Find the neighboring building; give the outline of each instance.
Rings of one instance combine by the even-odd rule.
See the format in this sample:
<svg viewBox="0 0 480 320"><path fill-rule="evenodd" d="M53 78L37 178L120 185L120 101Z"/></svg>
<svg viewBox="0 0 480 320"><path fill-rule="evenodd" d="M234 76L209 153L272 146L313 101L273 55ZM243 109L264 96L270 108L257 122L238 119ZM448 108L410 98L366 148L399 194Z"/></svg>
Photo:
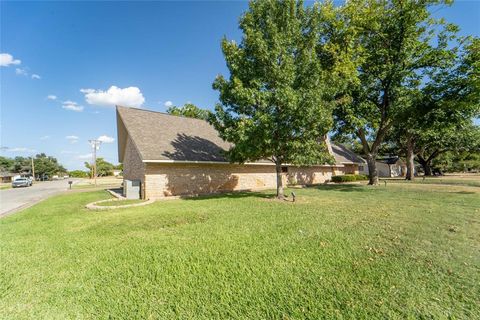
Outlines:
<svg viewBox="0 0 480 320"><path fill-rule="evenodd" d="M139 188L141 198L157 199L172 196L193 195L242 190L256 190L276 188L275 165L268 161L241 164L231 164L223 157L223 152L231 147L231 144L222 140L215 129L207 121L133 108L117 107L117 124L119 161L123 163L124 193L128 197ZM338 145L332 145L327 141L329 149L337 164L302 167L287 165L283 167L285 183L304 185L320 184L329 181L332 176L348 173L358 173L358 165L364 162L345 147Z"/></svg>
<svg viewBox="0 0 480 320"><path fill-rule="evenodd" d="M400 158L395 156L395 157L378 158L376 163L377 165L377 172L380 177L405 177L407 169L406 165Z"/></svg>
<svg viewBox="0 0 480 320"><path fill-rule="evenodd" d="M113 176L117 177L120 176L121 176L122 170L116 169L114 169L113 172Z"/></svg>
<svg viewBox="0 0 480 320"><path fill-rule="evenodd" d="M6 172L0 172L0 177L1 181L0 182L3 183L9 183L13 181L13 177L17 174L14 173Z"/></svg>

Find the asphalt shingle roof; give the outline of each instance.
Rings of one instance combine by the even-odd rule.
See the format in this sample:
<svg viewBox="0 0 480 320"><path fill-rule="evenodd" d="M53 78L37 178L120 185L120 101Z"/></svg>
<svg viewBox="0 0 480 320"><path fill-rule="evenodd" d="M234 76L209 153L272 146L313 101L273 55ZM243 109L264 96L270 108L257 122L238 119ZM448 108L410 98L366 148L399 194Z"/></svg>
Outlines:
<svg viewBox="0 0 480 320"><path fill-rule="evenodd" d="M172 115L143 109L129 108L117 106L117 112L120 119L119 126L123 123L127 132L137 148L142 160L160 160L222 162L229 162L222 153L230 148L231 144L222 140L213 126L203 120ZM331 143L331 148L337 164L348 163L364 163L361 158L343 146ZM122 136L119 132L119 144L124 143L120 141ZM123 149L119 145L119 150ZM124 155L120 155L121 160Z"/></svg>

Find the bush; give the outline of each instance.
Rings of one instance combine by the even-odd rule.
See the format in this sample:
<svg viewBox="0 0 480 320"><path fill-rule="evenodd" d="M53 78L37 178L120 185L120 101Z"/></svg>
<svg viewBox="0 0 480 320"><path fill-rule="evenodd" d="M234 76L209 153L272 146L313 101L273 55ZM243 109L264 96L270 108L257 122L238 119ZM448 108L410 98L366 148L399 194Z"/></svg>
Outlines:
<svg viewBox="0 0 480 320"><path fill-rule="evenodd" d="M69 172L70 177L85 178L89 177L89 174L87 172L79 170L74 170Z"/></svg>
<svg viewBox="0 0 480 320"><path fill-rule="evenodd" d="M338 183L349 182L360 181L364 180L368 180L368 176L364 175L356 175L346 174L348 175L344 175L334 176L332 178L332 182Z"/></svg>

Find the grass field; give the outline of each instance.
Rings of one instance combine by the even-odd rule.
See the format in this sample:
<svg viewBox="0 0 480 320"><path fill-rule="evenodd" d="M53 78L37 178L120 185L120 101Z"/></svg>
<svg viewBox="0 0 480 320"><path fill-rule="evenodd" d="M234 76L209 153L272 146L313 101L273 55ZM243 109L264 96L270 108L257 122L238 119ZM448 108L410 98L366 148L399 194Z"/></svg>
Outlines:
<svg viewBox="0 0 480 320"><path fill-rule="evenodd" d="M126 205L137 204L145 202L147 200L135 199L137 200L128 199L126 200L115 200L107 201L95 204L98 206L119 206Z"/></svg>
<svg viewBox="0 0 480 320"><path fill-rule="evenodd" d="M474 186L394 183L385 186L337 185L295 190L298 202L278 202L269 198L271 193L244 193L182 200L160 201L148 206L96 212L85 209L84 204L109 197L106 192L73 193L52 198L24 211L0 220L0 317L7 319L173 319L332 319L399 319L412 318L435 319L480 319L480 188Z"/></svg>

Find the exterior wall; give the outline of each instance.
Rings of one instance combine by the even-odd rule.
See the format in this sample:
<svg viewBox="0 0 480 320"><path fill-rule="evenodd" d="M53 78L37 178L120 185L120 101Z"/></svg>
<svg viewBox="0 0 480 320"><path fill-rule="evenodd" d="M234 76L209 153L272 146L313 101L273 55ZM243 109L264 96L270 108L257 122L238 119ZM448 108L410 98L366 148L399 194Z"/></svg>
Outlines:
<svg viewBox="0 0 480 320"><path fill-rule="evenodd" d="M359 170L359 166L356 164L345 164L345 168L344 170L345 174L353 174L358 175L360 173Z"/></svg>
<svg viewBox="0 0 480 320"><path fill-rule="evenodd" d="M259 190L276 188L276 180L275 167L271 165L244 165L222 164L175 164L147 163L145 170L144 197L150 199L157 199L172 196L193 195L244 190ZM290 167L283 177L284 185L291 183L304 185L324 183L330 180L333 175L343 175L346 169L342 166L335 167L327 166L317 166L315 167Z"/></svg>
<svg viewBox="0 0 480 320"><path fill-rule="evenodd" d="M130 137L128 137L126 142L124 159L123 164L123 175L124 179L131 180L140 180L142 185L143 186L145 181L144 176L145 178L145 166L139 154ZM146 196L142 192L142 197ZM141 189L143 190L142 186Z"/></svg>
<svg viewBox="0 0 480 320"><path fill-rule="evenodd" d="M382 162L377 161L376 163L378 176L381 177L390 177L390 167L389 165Z"/></svg>

